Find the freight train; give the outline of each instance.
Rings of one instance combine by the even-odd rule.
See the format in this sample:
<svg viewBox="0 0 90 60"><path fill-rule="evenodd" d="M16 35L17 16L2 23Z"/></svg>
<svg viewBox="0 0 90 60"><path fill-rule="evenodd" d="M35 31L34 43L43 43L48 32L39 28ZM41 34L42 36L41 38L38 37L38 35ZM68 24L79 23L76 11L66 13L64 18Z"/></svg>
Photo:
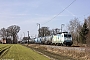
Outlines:
<svg viewBox="0 0 90 60"><path fill-rule="evenodd" d="M61 32L63 33L60 33L53 35L43 37L39 37L32 39L31 39L29 43L31 42L32 44L32 42L38 44L42 44L55 45L60 45L64 46L62 45L71 46L73 44L72 39L72 37L70 33L66 32Z"/></svg>
<svg viewBox="0 0 90 60"><path fill-rule="evenodd" d="M35 38L34 42L36 43L45 44L56 45L60 45L64 46L62 45L71 46L73 44L72 39L72 37L70 33L66 32L61 32L63 33L59 33L54 35L42 37Z"/></svg>

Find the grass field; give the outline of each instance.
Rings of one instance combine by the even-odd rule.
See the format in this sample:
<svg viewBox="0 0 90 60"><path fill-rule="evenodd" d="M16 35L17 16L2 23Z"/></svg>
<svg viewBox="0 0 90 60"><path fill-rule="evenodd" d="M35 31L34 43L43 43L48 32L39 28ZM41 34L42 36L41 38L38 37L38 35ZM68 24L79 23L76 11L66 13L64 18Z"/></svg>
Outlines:
<svg viewBox="0 0 90 60"><path fill-rule="evenodd" d="M11 46L12 45L6 44L0 44L0 58L8 51Z"/></svg>
<svg viewBox="0 0 90 60"><path fill-rule="evenodd" d="M18 44L12 44L10 45L11 46L6 54L2 56L1 59L7 59L8 60L9 59L9 60L49 60L50 59L40 54L37 53L36 51L31 50L30 48L27 48L27 47ZM1 47L4 46L3 44L1 44L2 46L0 46ZM5 45L5 46L7 46Z"/></svg>

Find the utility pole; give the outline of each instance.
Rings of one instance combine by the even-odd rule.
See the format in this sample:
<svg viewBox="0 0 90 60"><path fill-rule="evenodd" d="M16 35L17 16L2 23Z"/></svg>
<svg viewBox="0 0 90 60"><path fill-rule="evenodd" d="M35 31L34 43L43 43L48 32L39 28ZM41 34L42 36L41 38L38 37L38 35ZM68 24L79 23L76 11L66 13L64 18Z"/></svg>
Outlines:
<svg viewBox="0 0 90 60"><path fill-rule="evenodd" d="M28 46L29 44L30 35L29 37L29 31L27 31L28 33Z"/></svg>
<svg viewBox="0 0 90 60"><path fill-rule="evenodd" d="M61 24L61 34L62 32L62 28L64 25L65 24Z"/></svg>
<svg viewBox="0 0 90 60"><path fill-rule="evenodd" d="M38 37L40 37L40 24L38 23L36 24L39 26L39 30Z"/></svg>

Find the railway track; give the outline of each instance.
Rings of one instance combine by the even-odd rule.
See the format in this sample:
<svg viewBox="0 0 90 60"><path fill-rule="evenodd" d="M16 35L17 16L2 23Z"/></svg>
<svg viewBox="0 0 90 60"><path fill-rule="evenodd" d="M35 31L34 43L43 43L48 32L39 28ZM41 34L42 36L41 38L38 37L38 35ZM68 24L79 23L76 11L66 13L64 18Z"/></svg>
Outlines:
<svg viewBox="0 0 90 60"><path fill-rule="evenodd" d="M34 44L28 44L30 45L26 45L32 47L36 49L42 49L42 51L45 50L45 51L49 51L49 52L61 55L66 56L72 57L76 59L77 60L77 59L80 60L87 60L87 58L88 58L86 53L88 49L89 53L90 52L90 48L82 47L70 46L72 47L64 46L60 46L48 45Z"/></svg>
<svg viewBox="0 0 90 60"><path fill-rule="evenodd" d="M37 45L49 48L53 48L65 50L65 49L70 50L74 50L72 51L76 50L75 51L83 52L88 48L84 47L74 46L58 46L52 45L48 45L36 44L31 44L29 45L34 45L39 46ZM88 50L90 50L89 48Z"/></svg>
<svg viewBox="0 0 90 60"><path fill-rule="evenodd" d="M78 47L70 46L72 47L63 46L59 46L47 45L42 45L40 46L44 46L48 48L53 48L65 50L65 49L75 51L83 52L87 49L84 47Z"/></svg>
<svg viewBox="0 0 90 60"><path fill-rule="evenodd" d="M51 60L77 60L73 58L68 56L64 56L60 54L58 54L48 51L46 47L43 45L35 44L32 44L28 45L23 45L30 48L34 51L36 51L41 54L47 57Z"/></svg>

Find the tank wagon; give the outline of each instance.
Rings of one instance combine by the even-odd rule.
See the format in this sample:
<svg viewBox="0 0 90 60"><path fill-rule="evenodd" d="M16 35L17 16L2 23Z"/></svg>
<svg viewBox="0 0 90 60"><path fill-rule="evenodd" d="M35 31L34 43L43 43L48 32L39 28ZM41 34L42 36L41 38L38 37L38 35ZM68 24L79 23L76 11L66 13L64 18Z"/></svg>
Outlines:
<svg viewBox="0 0 90 60"><path fill-rule="evenodd" d="M35 40L33 39L29 39L29 43L35 43ZM21 43L24 44L28 43L28 40L22 40Z"/></svg>
<svg viewBox="0 0 90 60"><path fill-rule="evenodd" d="M34 39L35 43L45 44L49 44L52 45L50 44L57 45L62 45L71 46L73 44L72 39L72 37L70 33L66 32L61 32L63 33L59 33L55 35L47 36L43 37L39 37Z"/></svg>
<svg viewBox="0 0 90 60"><path fill-rule="evenodd" d="M41 44L51 44L52 42L52 36L44 36L46 37L42 37L41 40Z"/></svg>
<svg viewBox="0 0 90 60"><path fill-rule="evenodd" d="M34 41L34 43L39 44L41 43L41 37L37 38L35 38Z"/></svg>

